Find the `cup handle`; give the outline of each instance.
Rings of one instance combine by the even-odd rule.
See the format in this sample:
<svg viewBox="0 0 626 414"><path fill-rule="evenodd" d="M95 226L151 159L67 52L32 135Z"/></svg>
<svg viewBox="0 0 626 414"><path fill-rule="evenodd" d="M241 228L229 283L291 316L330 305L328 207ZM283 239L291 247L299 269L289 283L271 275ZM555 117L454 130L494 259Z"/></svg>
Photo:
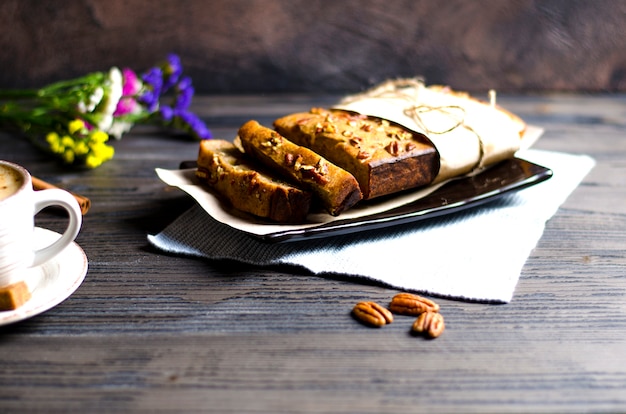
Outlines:
<svg viewBox="0 0 626 414"><path fill-rule="evenodd" d="M63 208L69 213L69 222L67 227L62 236L50 245L34 252L34 258L31 266L37 266L51 259L65 249L77 236L81 227L82 221L82 216L79 205L76 199L66 191L59 189L49 189L34 192L34 216L44 208L52 206L58 206Z"/></svg>

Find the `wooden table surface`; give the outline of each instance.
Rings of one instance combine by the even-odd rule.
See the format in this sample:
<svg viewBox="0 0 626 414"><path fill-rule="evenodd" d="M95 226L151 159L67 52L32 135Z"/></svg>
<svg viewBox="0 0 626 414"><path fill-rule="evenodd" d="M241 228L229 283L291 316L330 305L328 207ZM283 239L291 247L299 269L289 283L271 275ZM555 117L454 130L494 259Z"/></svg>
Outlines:
<svg viewBox="0 0 626 414"><path fill-rule="evenodd" d="M194 203L182 191L165 186L155 175L155 167L176 168L181 160L195 159L198 143L140 126L115 144L115 159L92 171L66 170L14 136L0 133L0 157L26 166L35 176L89 197L93 203L77 239L90 261L85 281L71 297L53 309L25 321L0 328L0 412L81 412L352 413L462 412L527 412L626 411L626 96L541 95L499 97L499 103L546 130L536 148L593 155L598 164L552 218L523 269L512 303L498 305L438 299L448 323L444 335L433 341L411 336L403 323L376 330L362 326L349 316L355 302L366 299L386 303L397 290L336 278L324 278L289 269L268 269L165 255L150 247L145 236L159 231ZM336 97L284 96L197 97L193 106L217 136L232 139L239 125L251 118L267 124L282 114L334 102ZM63 216L46 210L37 217L38 226L63 231Z"/></svg>

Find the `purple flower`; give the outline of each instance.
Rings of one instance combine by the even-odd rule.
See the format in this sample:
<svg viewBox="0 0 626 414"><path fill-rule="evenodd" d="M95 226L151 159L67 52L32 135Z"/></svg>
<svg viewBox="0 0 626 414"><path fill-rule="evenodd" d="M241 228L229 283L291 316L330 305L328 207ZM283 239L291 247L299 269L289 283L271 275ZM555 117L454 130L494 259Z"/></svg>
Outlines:
<svg viewBox="0 0 626 414"><path fill-rule="evenodd" d="M174 110L171 106L163 105L162 105L159 110L160 113L162 118L165 122L170 122L174 116L175 115Z"/></svg>
<svg viewBox="0 0 626 414"><path fill-rule="evenodd" d="M177 83L180 76L182 72L182 65L179 57L175 54L169 54L167 58L167 62L163 66L163 75L164 81L163 86L163 90L166 91Z"/></svg>
<svg viewBox="0 0 626 414"><path fill-rule="evenodd" d="M185 76L176 86L176 91L177 91L175 107L178 111L186 110L189 106L193 97L194 93L194 87L193 89L191 78Z"/></svg>
<svg viewBox="0 0 626 414"><path fill-rule="evenodd" d="M146 73L142 77L143 80L147 87L147 88L140 98L140 101L147 105L149 111L154 112L158 107L163 84L163 77L161 69L157 67L153 67Z"/></svg>
<svg viewBox="0 0 626 414"><path fill-rule="evenodd" d="M142 75L143 81L153 88L152 89L160 94L163 84L163 74L161 69L157 67L152 67L149 71Z"/></svg>
<svg viewBox="0 0 626 414"><path fill-rule="evenodd" d="M152 68L142 76L144 84L144 91L139 100L146 105L151 113L155 113L163 125L181 129L197 138L204 139L212 138L212 134L200 118L188 110L195 92L191 78L187 76L181 78L182 68L179 57L174 54L169 54L167 62L158 67ZM160 100L166 93L173 86L173 101L168 105L161 104Z"/></svg>
<svg viewBox="0 0 626 414"><path fill-rule="evenodd" d="M201 119L193 113L188 111L182 111L176 114L177 116L186 128L185 129L190 133L201 139L208 139L212 138L212 134Z"/></svg>

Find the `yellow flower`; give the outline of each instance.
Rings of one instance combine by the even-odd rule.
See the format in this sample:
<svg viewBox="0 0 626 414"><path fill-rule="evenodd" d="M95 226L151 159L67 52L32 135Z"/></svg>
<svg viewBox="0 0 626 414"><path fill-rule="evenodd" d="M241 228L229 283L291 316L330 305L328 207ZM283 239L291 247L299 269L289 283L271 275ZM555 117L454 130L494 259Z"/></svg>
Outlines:
<svg viewBox="0 0 626 414"><path fill-rule="evenodd" d="M75 142L73 138L69 136L66 135L61 138L60 143L66 148L70 149L74 147Z"/></svg>
<svg viewBox="0 0 626 414"><path fill-rule="evenodd" d="M71 135L81 130L85 127L84 121L83 121L79 119L74 119L68 123L68 130Z"/></svg>
<svg viewBox="0 0 626 414"><path fill-rule="evenodd" d="M114 148L100 141L104 138L105 140L109 137L104 133L96 135L95 139L90 140L89 147L89 153L86 158L85 162L86 166L90 168L94 168L98 166L112 158L114 154ZM90 138L94 138L93 136Z"/></svg>
<svg viewBox="0 0 626 414"><path fill-rule="evenodd" d="M61 143L61 139L58 134L54 132L49 132L46 137L46 140L50 146L50 150L54 153L58 154L63 152L64 148L62 144Z"/></svg>
<svg viewBox="0 0 626 414"><path fill-rule="evenodd" d="M104 154L100 153L93 153L87 156L85 163L88 168L95 168L102 164L104 162L109 160L112 156L112 150L109 155ZM110 148L112 147L107 147Z"/></svg>
<svg viewBox="0 0 626 414"><path fill-rule="evenodd" d="M86 157L85 163L88 168L92 168L92 169L97 167L103 162L96 157L92 155L90 155Z"/></svg>
<svg viewBox="0 0 626 414"><path fill-rule="evenodd" d="M105 144L99 144L92 147L92 151L93 155L102 160L106 160L110 158L113 154L113 147L109 146Z"/></svg>
<svg viewBox="0 0 626 414"><path fill-rule="evenodd" d="M99 143L103 143L107 141L109 137L108 134L100 130L96 130L91 134L90 139L94 142Z"/></svg>
<svg viewBox="0 0 626 414"><path fill-rule="evenodd" d="M59 138L57 133L53 132L49 132L46 136L46 139L48 143L52 144L52 143L57 141L58 139Z"/></svg>
<svg viewBox="0 0 626 414"><path fill-rule="evenodd" d="M83 141L80 141L75 144L74 149L75 154L79 156L87 154L89 152L89 148L87 144Z"/></svg>
<svg viewBox="0 0 626 414"><path fill-rule="evenodd" d="M70 149L68 149L64 152L63 157L66 163L70 164L74 162L75 156L74 152Z"/></svg>

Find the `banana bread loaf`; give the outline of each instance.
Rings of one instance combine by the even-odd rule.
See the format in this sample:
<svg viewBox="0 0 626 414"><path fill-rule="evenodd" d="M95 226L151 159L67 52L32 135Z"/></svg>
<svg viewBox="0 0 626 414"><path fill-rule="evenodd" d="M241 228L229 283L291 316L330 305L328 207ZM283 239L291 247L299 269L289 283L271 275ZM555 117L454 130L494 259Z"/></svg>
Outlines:
<svg viewBox="0 0 626 414"><path fill-rule="evenodd" d="M439 156L434 146L423 136L381 119L356 114L347 111L313 108L310 112L292 114L276 120L273 125L278 133L297 144L311 149L338 166L353 174L360 186L364 199L370 199L429 184L437 175L439 168Z"/></svg>

